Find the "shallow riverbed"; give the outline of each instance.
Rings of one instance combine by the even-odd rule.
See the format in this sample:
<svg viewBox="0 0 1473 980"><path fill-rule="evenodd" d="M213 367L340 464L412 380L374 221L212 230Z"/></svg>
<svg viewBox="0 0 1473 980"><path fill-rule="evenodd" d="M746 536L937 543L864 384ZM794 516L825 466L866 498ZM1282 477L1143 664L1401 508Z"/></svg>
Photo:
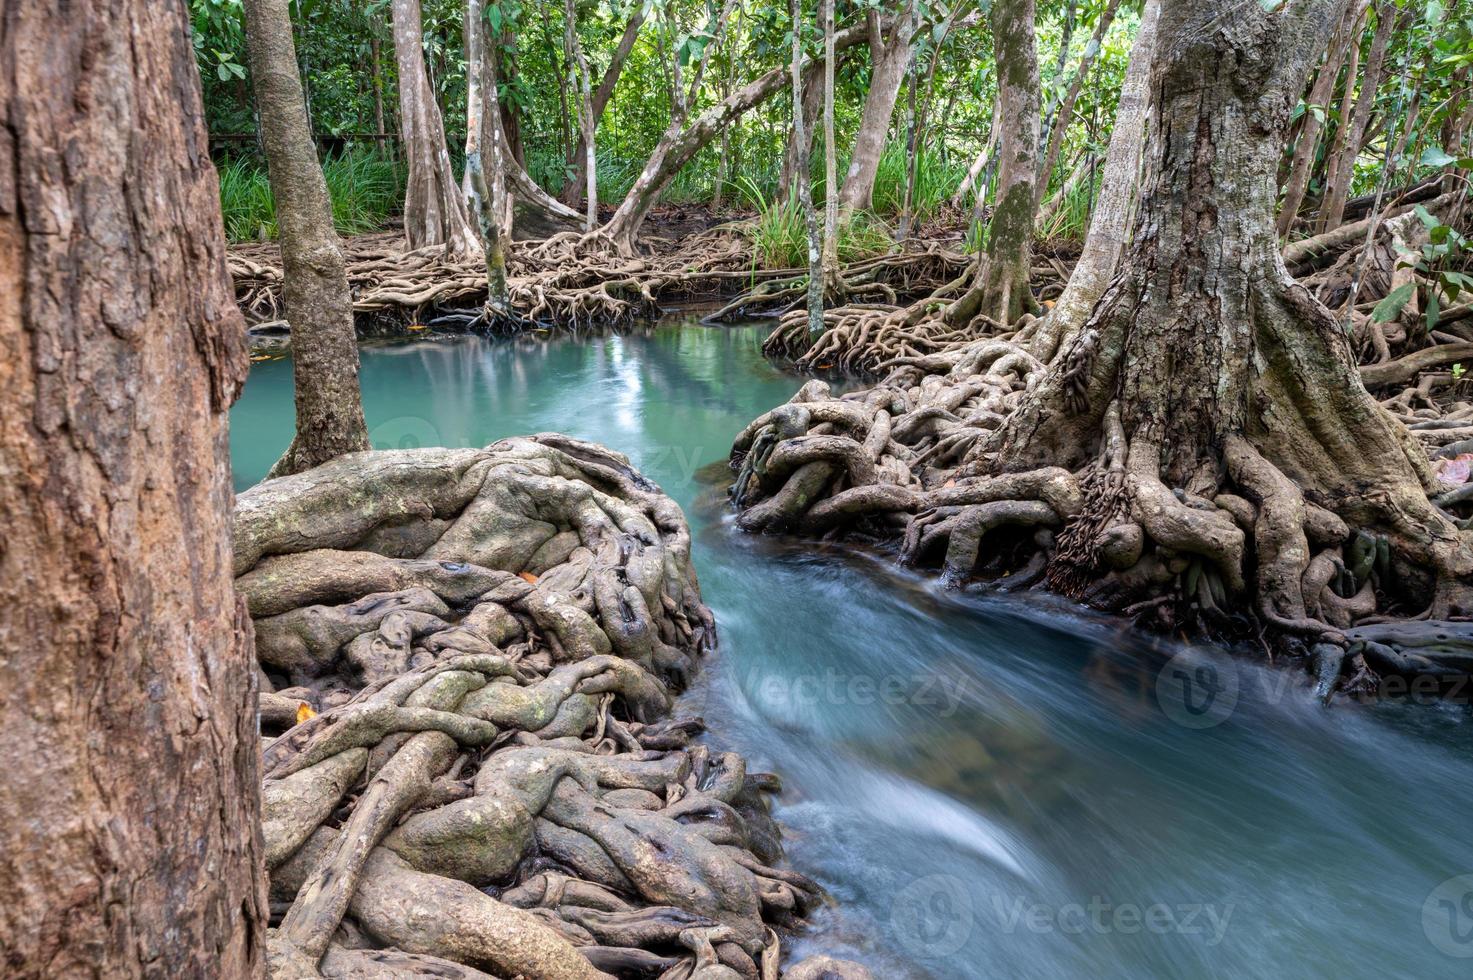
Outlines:
<svg viewBox="0 0 1473 980"><path fill-rule="evenodd" d="M1169 648L1123 634L1117 625L1043 597L978 597L943 593L926 578L896 571L886 558L751 538L734 531L708 464L725 459L733 436L758 413L787 399L799 384L760 358L764 327L708 328L677 316L642 334L571 340L461 338L365 347L361 363L365 408L374 447L479 446L508 435L558 430L620 449L687 509L696 537L697 574L720 627L722 649L685 701L712 725L712 741L785 778L780 808L792 863L820 879L837 901L798 945L864 960L882 977L1458 977L1473 972L1473 726L1466 705L1314 705L1302 677L1247 665L1216 651ZM236 487L257 482L290 440L293 416L290 360L258 362L231 420Z"/></svg>

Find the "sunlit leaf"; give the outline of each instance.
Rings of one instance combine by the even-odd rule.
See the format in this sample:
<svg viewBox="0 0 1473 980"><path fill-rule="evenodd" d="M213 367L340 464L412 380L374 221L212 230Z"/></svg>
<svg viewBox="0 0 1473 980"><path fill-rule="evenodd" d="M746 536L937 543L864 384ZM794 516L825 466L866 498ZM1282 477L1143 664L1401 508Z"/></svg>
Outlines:
<svg viewBox="0 0 1473 980"><path fill-rule="evenodd" d="M1394 321L1412 297L1414 288L1413 283L1404 283L1394 289L1374 307L1372 314L1373 322L1382 323Z"/></svg>

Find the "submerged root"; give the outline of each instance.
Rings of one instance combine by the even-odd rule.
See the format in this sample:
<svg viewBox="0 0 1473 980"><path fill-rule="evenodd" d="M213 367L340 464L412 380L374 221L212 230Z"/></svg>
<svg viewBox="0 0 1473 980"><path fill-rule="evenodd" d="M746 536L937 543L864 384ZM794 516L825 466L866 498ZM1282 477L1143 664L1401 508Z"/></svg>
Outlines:
<svg viewBox="0 0 1473 980"><path fill-rule="evenodd" d="M699 720L666 718L672 699L716 636L691 568L689 532L677 506L616 453L559 435L500 442L484 450L433 450L355 454L241 494L236 526L236 571L260 631L263 693L264 832L273 901L271 964L276 976L528 976L582 980L647 969L694 976L778 976L773 926L795 925L822 896L816 883L779 867L765 795L777 786L770 776L748 773L741 757L690 744Z"/></svg>

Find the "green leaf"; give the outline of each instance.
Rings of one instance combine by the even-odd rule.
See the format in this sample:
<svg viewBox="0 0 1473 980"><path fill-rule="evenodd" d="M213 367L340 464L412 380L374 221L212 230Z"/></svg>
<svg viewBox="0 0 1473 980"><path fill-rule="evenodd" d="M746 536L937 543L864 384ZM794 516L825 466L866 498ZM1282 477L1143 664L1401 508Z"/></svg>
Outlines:
<svg viewBox="0 0 1473 980"><path fill-rule="evenodd" d="M1441 224L1440 220L1435 216L1428 212L1424 206L1419 204L1415 206L1414 211L1426 228L1431 229L1435 228Z"/></svg>
<svg viewBox="0 0 1473 980"><path fill-rule="evenodd" d="M1429 291L1428 303L1426 313L1426 327L1429 332L1436 328L1440 318L1440 303L1437 290L1433 289Z"/></svg>
<svg viewBox="0 0 1473 980"><path fill-rule="evenodd" d="M1421 165L1431 167L1443 167L1457 162L1457 158L1448 153L1440 147L1430 146L1423 151L1420 161Z"/></svg>
<svg viewBox="0 0 1473 980"><path fill-rule="evenodd" d="M232 76L225 63L221 63L216 69L219 80L224 81L228 81Z"/></svg>
<svg viewBox="0 0 1473 980"><path fill-rule="evenodd" d="M1372 321L1379 323L1391 322L1396 319L1412 297L1414 287L1413 283L1405 283L1393 290L1374 307L1372 314Z"/></svg>

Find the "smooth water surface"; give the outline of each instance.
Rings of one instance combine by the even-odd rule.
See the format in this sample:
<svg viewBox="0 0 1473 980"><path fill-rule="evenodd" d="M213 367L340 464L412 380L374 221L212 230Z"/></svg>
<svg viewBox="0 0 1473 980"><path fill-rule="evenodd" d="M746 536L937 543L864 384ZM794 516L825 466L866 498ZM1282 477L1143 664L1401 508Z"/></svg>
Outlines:
<svg viewBox="0 0 1473 980"><path fill-rule="evenodd" d="M1465 707L1396 704L1314 706L1300 677L1236 662L1220 652L1161 649L1055 600L951 595L875 556L742 536L732 527L710 464L725 459L733 436L755 415L787 399L799 383L761 360L762 327L710 328L675 319L646 334L577 340L436 340L363 349L361 383L374 446L480 446L508 435L557 430L619 448L684 506L695 530L697 573L720 626L721 650L685 701L711 723L711 741L783 776L786 787L777 808L793 865L820 879L835 899L796 946L864 960L881 977L1455 977L1472 975L1473 889L1473 854L1473 734ZM258 363L231 420L237 487L259 480L290 439L293 415L290 361Z"/></svg>

